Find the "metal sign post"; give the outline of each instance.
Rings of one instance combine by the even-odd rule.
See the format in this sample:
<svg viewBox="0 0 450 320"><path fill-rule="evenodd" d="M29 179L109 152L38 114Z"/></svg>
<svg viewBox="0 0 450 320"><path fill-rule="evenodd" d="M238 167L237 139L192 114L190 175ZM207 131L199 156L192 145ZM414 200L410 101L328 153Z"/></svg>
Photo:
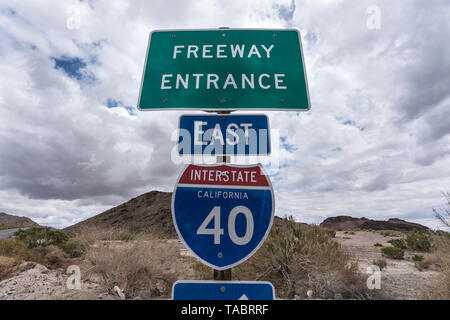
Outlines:
<svg viewBox="0 0 450 320"><path fill-rule="evenodd" d="M232 279L232 268L230 268L225 270L221 270L213 269L213 279L219 281L231 281ZM216 159L216 163L230 163L230 157L226 155L225 150L222 150L223 154L222 156L217 156ZM223 112L218 111L217 114L219 115L229 114L232 112L228 111L221 111Z"/></svg>

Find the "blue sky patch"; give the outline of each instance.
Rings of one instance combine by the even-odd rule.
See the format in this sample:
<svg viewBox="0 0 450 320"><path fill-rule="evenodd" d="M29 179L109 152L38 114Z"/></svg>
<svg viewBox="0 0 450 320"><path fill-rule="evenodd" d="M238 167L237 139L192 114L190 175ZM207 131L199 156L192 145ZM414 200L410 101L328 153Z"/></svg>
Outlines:
<svg viewBox="0 0 450 320"><path fill-rule="evenodd" d="M87 63L82 58L76 57L71 57L63 56L59 58L51 57L51 58L55 63L55 69L61 70L68 76L81 82L82 87L85 85L91 86L96 84L97 80L96 75L87 69Z"/></svg>
<svg viewBox="0 0 450 320"><path fill-rule="evenodd" d="M355 128L357 128L361 131L363 131L366 129L363 127L361 127L357 125L356 124L354 121L350 120L347 120L341 124L346 125L357 127Z"/></svg>
<svg viewBox="0 0 450 320"><path fill-rule="evenodd" d="M287 151L291 153L295 152L298 148L293 144L291 144L287 143L287 137L285 136L281 136L280 139L281 143L281 147Z"/></svg>
<svg viewBox="0 0 450 320"><path fill-rule="evenodd" d="M55 63L55 69L60 69L64 71L69 77L74 78L80 81L83 77L82 69L86 68L86 64L83 59L76 57L72 58L64 56L60 57L62 58L57 58L53 57L51 58Z"/></svg>
<svg viewBox="0 0 450 320"><path fill-rule="evenodd" d="M134 116L137 114L136 109L136 108L132 106L128 106L124 105L122 101L117 100L110 98L108 98L106 102L107 109L108 108L113 108L120 107L125 109L130 115Z"/></svg>

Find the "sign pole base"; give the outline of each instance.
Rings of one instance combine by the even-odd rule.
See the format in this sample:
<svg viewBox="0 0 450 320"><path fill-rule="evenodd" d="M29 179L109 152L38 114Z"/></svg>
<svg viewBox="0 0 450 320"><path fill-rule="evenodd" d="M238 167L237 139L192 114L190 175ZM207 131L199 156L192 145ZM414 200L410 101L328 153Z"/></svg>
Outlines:
<svg viewBox="0 0 450 320"><path fill-rule="evenodd" d="M228 281L232 280L232 268L221 271L214 269L213 272L214 270L213 276L214 280L219 281Z"/></svg>

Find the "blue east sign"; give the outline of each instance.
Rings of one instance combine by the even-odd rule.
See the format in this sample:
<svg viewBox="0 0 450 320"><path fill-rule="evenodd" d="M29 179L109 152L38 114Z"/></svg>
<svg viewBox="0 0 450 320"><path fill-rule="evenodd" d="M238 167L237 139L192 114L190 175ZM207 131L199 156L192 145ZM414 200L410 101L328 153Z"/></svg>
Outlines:
<svg viewBox="0 0 450 320"><path fill-rule="evenodd" d="M181 115L179 123L178 151L180 155L265 155L270 154L270 138L268 120L267 115Z"/></svg>

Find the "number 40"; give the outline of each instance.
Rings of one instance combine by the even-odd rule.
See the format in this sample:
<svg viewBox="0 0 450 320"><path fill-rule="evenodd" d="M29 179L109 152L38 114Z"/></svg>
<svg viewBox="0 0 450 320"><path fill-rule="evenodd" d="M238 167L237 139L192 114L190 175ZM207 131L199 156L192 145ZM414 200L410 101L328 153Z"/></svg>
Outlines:
<svg viewBox="0 0 450 320"><path fill-rule="evenodd" d="M230 238L235 244L240 245L244 245L248 243L251 239L253 235L254 228L254 224L253 217L251 211L247 207L243 206L237 206L232 209L228 218L228 230ZM198 235L214 235L214 244L220 244L220 236L224 234L224 230L220 226L220 222L221 206L215 206L211 211L197 230ZM240 237L236 234L236 230L235 226L236 218L238 214L244 214L246 221L246 231L244 236ZM214 227L207 229L208 224L214 219Z"/></svg>

